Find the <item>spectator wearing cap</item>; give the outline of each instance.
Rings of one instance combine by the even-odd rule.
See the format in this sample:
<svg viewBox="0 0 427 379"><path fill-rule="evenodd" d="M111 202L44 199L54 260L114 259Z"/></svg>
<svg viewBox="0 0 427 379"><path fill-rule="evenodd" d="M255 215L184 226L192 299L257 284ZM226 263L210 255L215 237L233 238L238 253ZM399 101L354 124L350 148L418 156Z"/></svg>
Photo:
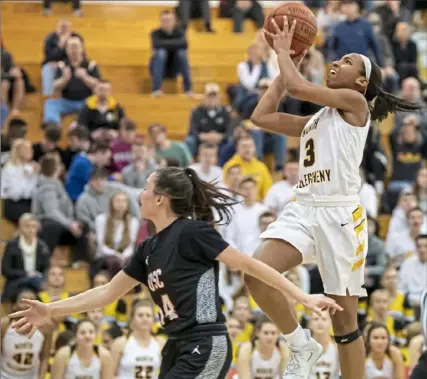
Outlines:
<svg viewBox="0 0 427 379"><path fill-rule="evenodd" d="M98 143L94 143L90 148L88 152L81 152L74 157L66 177L65 186L68 193L72 201L75 202L84 190L85 185L87 184L94 166L105 167L109 164L111 157L111 151L108 145Z"/></svg>
<svg viewBox="0 0 427 379"><path fill-rule="evenodd" d="M206 143L219 146L224 142L230 131L230 107L221 104L220 89L219 85L215 83L209 83L205 85L204 94L204 102L193 110L190 119L190 129L187 137L185 141L194 157L197 155L200 143Z"/></svg>
<svg viewBox="0 0 427 379"><path fill-rule="evenodd" d="M106 80L99 80L96 86L95 93L87 99L85 105L81 111L78 120L79 124L86 126L91 134L99 130L113 130L118 131L120 121L125 115L123 109L117 101L112 95L112 86L110 82Z"/></svg>
<svg viewBox="0 0 427 379"><path fill-rule="evenodd" d="M328 53L328 60L333 61L342 57L350 53L356 53L365 55L369 55L369 51L372 51L376 59L377 64L382 67L384 63L378 42L373 31L371 24L366 20L361 17L359 4L357 0L343 0L341 3L341 12L346 16L346 20L336 25L329 42Z"/></svg>
<svg viewBox="0 0 427 379"><path fill-rule="evenodd" d="M69 130L67 135L68 141L68 145L63 151L63 163L66 170L68 170L75 155L81 152L88 152L91 144L88 130L85 126L77 125Z"/></svg>
<svg viewBox="0 0 427 379"><path fill-rule="evenodd" d="M44 121L59 124L63 115L67 114L80 112L84 106L86 98L91 96L101 75L95 61L88 61L85 55L82 38L78 36L73 36L67 39L66 46L66 52L67 58L63 61L59 62L55 76L55 80L53 84L54 92L60 92L62 97L49 99L45 102L44 109Z"/></svg>
<svg viewBox="0 0 427 379"><path fill-rule="evenodd" d="M266 152L272 152L275 160L275 167L277 171L282 170L285 161L286 145L287 140L286 136L267 132L258 128L254 123L250 131L250 132L254 139L256 146L257 156L259 160L263 160L264 154ZM271 84L273 80L264 78L259 81L257 91L248 93L243 100L239 115L244 119L250 119L253 112L260 100Z"/></svg>
<svg viewBox="0 0 427 379"><path fill-rule="evenodd" d="M177 160L180 167L185 167L189 166L192 162L192 156L186 144L181 142L175 141L171 141L167 136L167 132L166 128L162 125L158 124L153 124L149 126L148 131L153 144L155 149L156 156L167 160L172 159Z"/></svg>
<svg viewBox="0 0 427 379"><path fill-rule="evenodd" d="M61 139L61 129L55 124L44 124L44 136L42 141L33 144L33 161L39 162L41 158L45 155L49 153L58 153L61 158L61 161L63 161L63 150L59 147L59 143Z"/></svg>
<svg viewBox="0 0 427 379"><path fill-rule="evenodd" d="M401 80L411 77L418 78L419 75L417 66L418 60L417 44L411 39L411 34L410 25L406 22L399 22L396 26L395 35L392 44L392 46L396 62L396 68Z"/></svg>
<svg viewBox="0 0 427 379"><path fill-rule="evenodd" d="M152 82L152 96L158 96L164 94L161 90L162 82L166 76L175 77L179 72L183 77L184 91L189 95L193 94L192 89L190 65L189 65L187 52L188 46L188 42L184 30L177 26L175 14L169 10L165 10L160 13L160 27L152 31L151 35L151 39L153 54L149 65Z"/></svg>
<svg viewBox="0 0 427 379"><path fill-rule="evenodd" d="M123 118L120 123L119 131L119 135L116 139L112 141L111 146L112 157L111 162L109 169L114 173L115 179L121 181L121 174L120 174L124 167L131 163L133 160L132 146L136 138L142 139L143 138L137 135L137 128L136 124L131 119Z"/></svg>
<svg viewBox="0 0 427 379"><path fill-rule="evenodd" d="M256 154L255 143L252 137L248 135L240 137L237 141L237 153L223 166L224 173L228 172L229 167L236 165L240 167L244 176L251 176L256 180L257 186L257 200L259 201L265 198L266 195L272 184L272 177L266 165L261 161L256 158Z"/></svg>

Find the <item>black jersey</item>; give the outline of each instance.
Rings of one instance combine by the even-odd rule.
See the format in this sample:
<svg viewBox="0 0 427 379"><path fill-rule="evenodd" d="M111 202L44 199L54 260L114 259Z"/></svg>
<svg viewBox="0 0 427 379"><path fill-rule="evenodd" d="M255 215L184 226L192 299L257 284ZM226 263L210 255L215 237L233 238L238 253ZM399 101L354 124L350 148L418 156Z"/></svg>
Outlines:
<svg viewBox="0 0 427 379"><path fill-rule="evenodd" d="M141 244L137 249L129 264L124 269L125 273L148 287L154 301L158 307L160 320L164 328L165 333L171 337L185 335L192 329L203 325L221 329L226 319L222 313L218 289L219 263L216 259L219 254L227 248L228 244L213 227L204 222L183 218L179 218L166 228Z"/></svg>

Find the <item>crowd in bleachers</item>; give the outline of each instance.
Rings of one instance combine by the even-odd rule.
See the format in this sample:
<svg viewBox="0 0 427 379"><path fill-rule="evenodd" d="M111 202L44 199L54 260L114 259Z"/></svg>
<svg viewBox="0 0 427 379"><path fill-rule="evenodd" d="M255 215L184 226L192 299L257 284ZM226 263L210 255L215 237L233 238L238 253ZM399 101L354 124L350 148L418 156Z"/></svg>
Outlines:
<svg viewBox="0 0 427 379"><path fill-rule="evenodd" d="M26 93L32 91L31 79L13 58L13 46L1 46L1 121L5 126L1 136L1 191L3 218L17 227L16 235L4 243L1 271L5 281L1 301L14 310L23 296L48 302L69 297L64 272L52 259L59 246L70 246L71 252L70 269L87 268L92 286L104 285L125 265L139 244L155 232L149 222L141 220L138 197L150 174L158 168L170 166L192 167L204 181L212 181L237 193L231 225L218 228L222 236L232 246L252 256L260 240L259 236L278 216L285 205L294 200L293 188L298 182L298 150L287 149L287 137L261 130L249 120L259 99L279 73L276 56L266 43L261 30L247 49L247 56L236 68L236 82L223 89L216 83L206 83L202 101L189 115L188 134L184 142L168 139L168 125L150 124L147 135L140 135L136 124L128 116L98 64L90 59L90 49L85 48L85 37L66 20L58 20L57 29L45 38L41 93L45 96L41 141L27 139L28 123L19 116ZM306 79L317 84L324 84L325 65L347 53L356 52L369 56L381 66L387 90L424 106L413 114L397 113L387 140L382 138L381 125L372 125L360 171L362 181L361 202L367 213L369 233L365 277L369 298L360 300L359 317L367 348L367 372L374 372L391 363L393 373L383 379L405 379L418 360L423 344L419 319L419 298L427 283L427 85L420 69L427 67L427 17L418 8L421 2L392 0L378 1L305 1L316 7L320 39L304 58L300 70ZM147 289L141 287L131 294L132 302L121 300L104 309L55 320L54 340L50 331L40 331L42 370L50 371L53 379L64 377L73 351L84 344L83 333L92 334L91 345L96 345L102 370L116 372L127 340L122 337L130 328L145 341L152 333L160 345L153 345L155 359L160 360L162 326L149 302ZM230 377L245 379L259 377L252 369L257 354L276 357L277 373L270 372L271 378L284 370L289 353L276 327L265 319L245 287L240 273L221 267L219 288L233 345L234 359ZM215 33L215 20L211 20L208 2L179 1L178 9L161 11L159 28L151 32L152 48L150 67L153 94L159 102L172 100L162 97L162 83L165 78L183 75L184 93L192 97L191 64L188 58L186 30L193 17L203 17L206 32ZM328 351L335 366L328 368L320 361L314 379L339 379L339 372L329 316L313 316L300 304L294 304L298 319ZM256 0L221 0L220 16L232 18L234 33L243 32L243 18L251 18L260 29L264 20L262 5ZM323 287L317 265L300 265L285 275L308 293L323 293ZM292 114L312 115L320 108L316 105L287 97L282 100L279 110ZM148 314L149 323L139 327L135 318L139 308ZM380 217L383 213L391 215L387 233L380 233ZM76 115L72 125L61 125L62 116L72 113ZM74 5L75 15L82 15L78 0ZM50 15L49 1L45 1L44 13ZM68 141L66 146L60 143L63 133ZM386 344L376 343L381 336L387 340ZM6 324L2 323L2 339L6 332Z"/></svg>

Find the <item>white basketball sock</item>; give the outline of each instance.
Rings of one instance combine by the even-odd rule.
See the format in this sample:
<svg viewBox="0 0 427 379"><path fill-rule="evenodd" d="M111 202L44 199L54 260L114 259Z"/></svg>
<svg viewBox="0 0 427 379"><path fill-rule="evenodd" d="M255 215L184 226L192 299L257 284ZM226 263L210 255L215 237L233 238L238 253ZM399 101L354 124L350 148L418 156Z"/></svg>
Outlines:
<svg viewBox="0 0 427 379"><path fill-rule="evenodd" d="M286 340L290 346L299 349L304 347L309 341L309 340L304 330L302 329L301 325L298 325L298 326L292 333L283 335Z"/></svg>

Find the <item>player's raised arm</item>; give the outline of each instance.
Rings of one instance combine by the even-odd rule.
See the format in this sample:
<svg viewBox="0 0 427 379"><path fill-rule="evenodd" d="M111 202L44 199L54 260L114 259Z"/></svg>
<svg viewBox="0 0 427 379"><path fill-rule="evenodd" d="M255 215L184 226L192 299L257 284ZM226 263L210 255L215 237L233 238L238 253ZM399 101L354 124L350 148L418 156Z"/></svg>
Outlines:
<svg viewBox="0 0 427 379"><path fill-rule="evenodd" d="M25 310L12 313L9 317L16 320L12 322L11 326L19 333L25 333L33 328L37 328L50 323L52 318L60 317L75 313L80 313L95 309L103 308L118 299L124 295L139 283L139 282L132 278L122 271L121 271L106 285L94 288L72 297L51 303L45 304L35 300L22 300L29 308Z"/></svg>
<svg viewBox="0 0 427 379"><path fill-rule="evenodd" d="M258 279L281 292L287 297L292 299L299 303L303 304L308 308L320 315L323 308L329 308L333 313L343 309L333 300L322 295L308 295L273 268L258 260L254 259L243 253L238 251L232 247L228 247L216 258L228 266Z"/></svg>
<svg viewBox="0 0 427 379"><path fill-rule="evenodd" d="M293 63L291 56L291 46L293 35L296 25L296 19L292 24L290 30L286 15L284 18L284 26L282 31L273 19L271 21L276 34L273 34L265 30L264 32L274 40L274 48L278 56L278 60L281 76L283 83L290 95L301 100L308 101L321 105L346 111L358 112L363 111L368 112L368 106L363 94L355 90L347 88L329 88L313 84L305 79ZM360 74L360 86L366 86L366 79ZM349 61L352 58L348 57Z"/></svg>
<svg viewBox="0 0 427 379"><path fill-rule="evenodd" d="M286 93L286 91L280 74L259 101L251 117L251 121L257 126L270 132L292 136L299 137L304 127L310 118L310 116L306 117L277 112L280 102ZM294 61L296 65L300 64L305 55L303 52L303 55L299 57L295 57Z"/></svg>

